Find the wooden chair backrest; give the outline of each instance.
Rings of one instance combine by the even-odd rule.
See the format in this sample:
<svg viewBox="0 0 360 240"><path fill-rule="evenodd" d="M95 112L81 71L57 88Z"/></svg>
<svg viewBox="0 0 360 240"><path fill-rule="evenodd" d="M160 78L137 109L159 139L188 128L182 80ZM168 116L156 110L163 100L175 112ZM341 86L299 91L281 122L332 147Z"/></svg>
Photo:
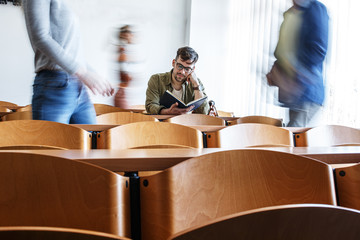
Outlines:
<svg viewBox="0 0 360 240"><path fill-rule="evenodd" d="M104 232L129 237L129 190L127 183L129 179L102 168L93 165L78 161L45 155L14 152L0 152L0 203L0 226L42 226L76 228Z"/></svg>
<svg viewBox="0 0 360 240"><path fill-rule="evenodd" d="M280 206L258 209L224 217L208 223L204 225L186 230L169 238L172 240L190 240L201 239L212 240L223 239L252 240L275 239L280 240L323 239L331 240L344 239L357 239L360 234L360 212L350 209L327 205L319 204L300 204L296 205L290 205Z"/></svg>
<svg viewBox="0 0 360 240"><path fill-rule="evenodd" d="M16 110L17 112L28 111L32 111L32 105L30 104L28 105L27 105L23 107L19 108Z"/></svg>
<svg viewBox="0 0 360 240"><path fill-rule="evenodd" d="M0 112L11 112L11 110L6 107L2 106L0 106Z"/></svg>
<svg viewBox="0 0 360 240"><path fill-rule="evenodd" d="M234 117L234 113L233 112L229 112L220 110L217 110L219 117Z"/></svg>
<svg viewBox="0 0 360 240"><path fill-rule="evenodd" d="M167 122L184 125L190 126L193 125L218 125L225 126L226 124L225 120L224 120L220 118L207 115L203 114L185 114L181 115L175 116L165 120Z"/></svg>
<svg viewBox="0 0 360 240"><path fill-rule="evenodd" d="M320 126L312 128L306 131L301 133L295 134L295 145L301 147L308 147L329 146L339 146L346 145L348 146L353 144L358 146L360 143L360 130L355 128L337 125L323 125L325 126Z"/></svg>
<svg viewBox="0 0 360 240"><path fill-rule="evenodd" d="M96 115L99 115L112 112L129 112L129 110L124 109L109 105L105 104L94 104L94 108L95 108Z"/></svg>
<svg viewBox="0 0 360 240"><path fill-rule="evenodd" d="M97 148L110 149L120 149L139 148L154 145L173 145L197 148L202 148L203 146L202 133L198 130L189 127L176 124L161 122L138 122L136 123L132 123L112 128L98 134L97 143Z"/></svg>
<svg viewBox="0 0 360 240"><path fill-rule="evenodd" d="M18 107L18 105L14 103L5 101L0 101L0 106L1 106L11 109L14 107Z"/></svg>
<svg viewBox="0 0 360 240"><path fill-rule="evenodd" d="M266 116L254 115L252 116L246 116L238 118L236 121L237 124L248 123L254 123L267 124L275 126L282 127L283 126L283 122L282 119L274 118Z"/></svg>
<svg viewBox="0 0 360 240"><path fill-rule="evenodd" d="M37 145L50 147L52 146L64 149L84 149L86 150L91 148L91 134L88 132L80 128L66 124L48 121L36 120L16 120L12 121L6 121L0 122L0 133L2 136L0 139L0 147L23 146L33 146Z"/></svg>
<svg viewBox="0 0 360 240"><path fill-rule="evenodd" d="M336 178L337 191L338 197L338 202L340 206L356 209L360 210L360 164L355 164L357 165L347 167L339 168L335 168Z"/></svg>
<svg viewBox="0 0 360 240"><path fill-rule="evenodd" d="M327 164L308 158L281 152L251 149L216 152L190 159L152 176L140 177L141 217L142 240L155 239L165 239L171 235L188 228L203 224L216 218L239 212L262 207L287 204L309 203L336 204L335 191L332 168Z"/></svg>
<svg viewBox="0 0 360 240"><path fill-rule="evenodd" d="M0 239L4 239L13 240L17 239L50 240L112 240L130 240L129 238L117 236L117 235L100 232L80 229L67 228L49 227L45 227L37 226L39 227L31 226L26 226L14 227L11 226L7 227L0 227Z"/></svg>
<svg viewBox="0 0 360 240"><path fill-rule="evenodd" d="M270 125L266 124L253 124L250 123L246 124L240 124L229 126L225 128L215 132L211 132L207 133L207 147L222 147L231 148L248 147L271 146L294 146L293 135L291 131L285 129Z"/></svg>
<svg viewBox="0 0 360 240"><path fill-rule="evenodd" d="M135 122L150 121L156 122L160 121L157 118L139 113L127 112L111 112L113 113L109 113L98 115L96 118L98 124L107 124L122 125Z"/></svg>
<svg viewBox="0 0 360 240"><path fill-rule="evenodd" d="M21 120L32 120L32 111L19 111L21 112L16 112L10 113L6 115L3 117L3 121Z"/></svg>

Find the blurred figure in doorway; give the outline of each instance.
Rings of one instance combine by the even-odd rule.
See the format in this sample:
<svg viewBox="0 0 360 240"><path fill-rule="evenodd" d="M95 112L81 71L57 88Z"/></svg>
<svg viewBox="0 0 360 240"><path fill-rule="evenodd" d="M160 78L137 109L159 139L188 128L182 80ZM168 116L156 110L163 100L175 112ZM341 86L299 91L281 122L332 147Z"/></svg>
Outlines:
<svg viewBox="0 0 360 240"><path fill-rule="evenodd" d="M321 3L316 0L293 0L293 6L284 13L284 20L281 26L278 43L274 54L277 59L271 71L267 75L269 85L279 86L279 102L285 107L289 107L289 122L286 126L293 127L308 127L310 123L315 124L316 115L319 114L324 101L325 92L323 78L323 64L328 48L328 30L329 19L326 7Z"/></svg>
<svg viewBox="0 0 360 240"><path fill-rule="evenodd" d="M138 54L137 47L135 43L134 26L126 25L122 27L121 26L118 37L119 39L118 56L117 60L119 64L119 79L120 81L118 90L115 95L114 104L117 108L118 107L125 109L129 108L130 106L134 104L134 100L136 97L136 92L134 87L138 84L139 76L142 70L140 58Z"/></svg>

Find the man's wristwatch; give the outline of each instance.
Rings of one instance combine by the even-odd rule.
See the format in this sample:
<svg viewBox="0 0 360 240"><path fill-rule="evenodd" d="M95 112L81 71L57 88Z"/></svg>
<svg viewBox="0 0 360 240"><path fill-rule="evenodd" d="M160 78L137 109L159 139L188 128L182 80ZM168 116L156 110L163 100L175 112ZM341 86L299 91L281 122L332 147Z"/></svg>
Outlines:
<svg viewBox="0 0 360 240"><path fill-rule="evenodd" d="M197 90L202 91L203 89L199 84L197 87L193 87L193 90Z"/></svg>

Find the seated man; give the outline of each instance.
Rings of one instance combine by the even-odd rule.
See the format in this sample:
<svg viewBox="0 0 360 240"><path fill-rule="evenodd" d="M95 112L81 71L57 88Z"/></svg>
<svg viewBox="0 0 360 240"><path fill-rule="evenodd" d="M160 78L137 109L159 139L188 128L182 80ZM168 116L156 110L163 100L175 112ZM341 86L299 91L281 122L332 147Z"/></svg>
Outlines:
<svg viewBox="0 0 360 240"><path fill-rule="evenodd" d="M184 47L179 49L178 49L176 57L172 62L173 69L169 72L152 75L148 83L148 87L146 93L146 111L150 114L178 115L187 113L191 111L193 107L191 106L187 108L177 108L178 104L174 103L170 108L160 105L160 99L167 89L186 104L192 101L206 96L203 85L194 72L196 63L198 59L198 55L191 47ZM206 100L201 106L193 112L207 114L209 110L209 105Z"/></svg>

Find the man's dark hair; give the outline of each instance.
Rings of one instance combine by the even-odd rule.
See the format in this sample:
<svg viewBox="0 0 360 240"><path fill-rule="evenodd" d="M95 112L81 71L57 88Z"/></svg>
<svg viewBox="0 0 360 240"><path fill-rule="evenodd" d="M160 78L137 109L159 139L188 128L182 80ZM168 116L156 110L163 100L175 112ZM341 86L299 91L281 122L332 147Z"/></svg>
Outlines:
<svg viewBox="0 0 360 240"><path fill-rule="evenodd" d="M176 60L180 57L182 61L186 61L190 60L192 64L193 63L196 63L198 60L198 55L196 51L190 47L185 46L187 47L178 48L177 54L175 60Z"/></svg>

